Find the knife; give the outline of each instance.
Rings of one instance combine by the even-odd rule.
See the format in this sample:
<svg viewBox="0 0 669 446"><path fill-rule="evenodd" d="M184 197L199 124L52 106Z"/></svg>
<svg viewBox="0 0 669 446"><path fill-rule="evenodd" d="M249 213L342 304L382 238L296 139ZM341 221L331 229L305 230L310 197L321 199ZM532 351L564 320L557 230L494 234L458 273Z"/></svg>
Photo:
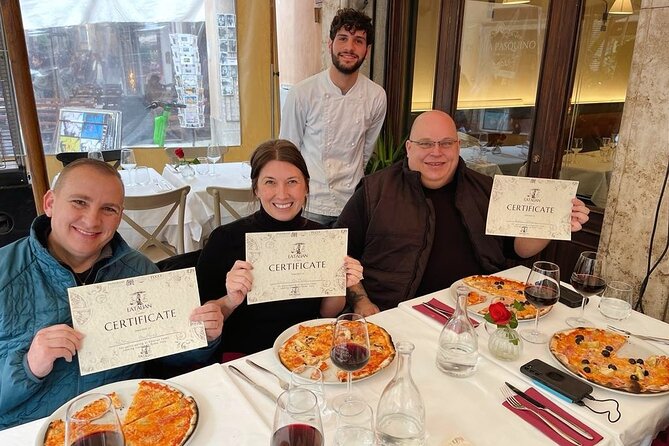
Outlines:
<svg viewBox="0 0 669 446"><path fill-rule="evenodd" d="M263 386L257 384L246 375L233 365L228 365L229 369L248 383L250 384L256 389L276 403L278 398L271 392Z"/></svg>
<svg viewBox="0 0 669 446"><path fill-rule="evenodd" d="M594 436L564 417L547 407L543 404L507 382L505 383L512 391L521 396L528 402L534 405L538 409L549 413L567 425L573 430L585 438L589 440L594 440Z"/></svg>

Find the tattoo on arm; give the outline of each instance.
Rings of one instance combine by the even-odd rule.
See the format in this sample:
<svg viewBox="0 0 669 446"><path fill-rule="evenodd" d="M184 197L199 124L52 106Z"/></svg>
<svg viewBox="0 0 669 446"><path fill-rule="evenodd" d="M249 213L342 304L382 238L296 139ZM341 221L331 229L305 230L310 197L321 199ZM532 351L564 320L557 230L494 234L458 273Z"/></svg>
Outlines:
<svg viewBox="0 0 669 446"><path fill-rule="evenodd" d="M358 288L359 287L349 287L346 292L346 300L350 305L354 305L364 299L368 297L365 291L362 287Z"/></svg>

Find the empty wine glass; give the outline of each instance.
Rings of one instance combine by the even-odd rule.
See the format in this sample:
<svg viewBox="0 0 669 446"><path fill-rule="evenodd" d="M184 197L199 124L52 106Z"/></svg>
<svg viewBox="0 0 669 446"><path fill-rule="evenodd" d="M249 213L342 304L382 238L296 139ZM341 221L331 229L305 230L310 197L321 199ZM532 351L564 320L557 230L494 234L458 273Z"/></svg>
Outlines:
<svg viewBox="0 0 669 446"><path fill-rule="evenodd" d="M583 139L581 138L573 138L572 145L572 151L575 157L583 148Z"/></svg>
<svg viewBox="0 0 669 446"><path fill-rule="evenodd" d="M373 425L373 412L371 407L363 401L354 399L346 402L341 405L337 414L335 440L334 442L335 446L347 446L351 445L368 446L373 446L375 441L375 437Z"/></svg>
<svg viewBox="0 0 669 446"><path fill-rule="evenodd" d="M572 273L570 280L571 285L583 296L579 317L570 317L566 319L566 323L571 327L588 326L592 326L592 323L584 317L584 309L589 297L599 293L604 289L606 284L604 280L600 275L601 265L597 257L597 253L593 251L586 251L581 253Z"/></svg>
<svg viewBox="0 0 669 446"><path fill-rule="evenodd" d="M209 161L210 165L210 171L209 175L212 176L216 175L215 172L215 168L214 164L218 162L221 158L222 154L221 147L213 144L208 146L207 151L207 157Z"/></svg>
<svg viewBox="0 0 669 446"><path fill-rule="evenodd" d="M549 337L538 329L539 315L541 309L552 306L558 302L560 294L560 271L559 266L551 262L539 261L534 263L526 281L524 293L526 300L536 307L535 323L533 329L527 329L519 331L521 335L527 342L538 344L546 343Z"/></svg>
<svg viewBox="0 0 669 446"><path fill-rule="evenodd" d="M120 164L124 170L128 170L128 182L127 186L134 186L135 184L133 178L133 171L137 164L134 152L132 149L121 149Z"/></svg>
<svg viewBox="0 0 669 446"><path fill-rule="evenodd" d="M316 395L321 412L324 413L326 409L325 394L324 390L323 377L321 370L316 366L303 365L292 371L290 379L290 388L304 388L311 391Z"/></svg>
<svg viewBox="0 0 669 446"><path fill-rule="evenodd" d="M485 153L488 149L487 150L488 142L488 134L486 133L481 133L479 136L479 141L480 151L481 153Z"/></svg>
<svg viewBox="0 0 669 446"><path fill-rule="evenodd" d="M632 309L633 288L630 284L620 281L612 281L607 283L599 304L599 311L607 318L620 321L625 319L630 316Z"/></svg>
<svg viewBox="0 0 669 446"><path fill-rule="evenodd" d="M81 396L70 403L66 410L65 437L65 444L75 446L103 445L108 446L124 446L125 442L118 416L112 404L111 398L107 395L98 393L93 393Z"/></svg>
<svg viewBox="0 0 669 446"><path fill-rule="evenodd" d="M285 391L278 397L273 424L273 433L270 446L323 446L324 441L322 424L316 396L309 390L298 387Z"/></svg>
<svg viewBox="0 0 669 446"><path fill-rule="evenodd" d="M333 343L330 356L334 365L347 372L347 389L346 393L337 396L333 402L334 411L338 411L339 407L353 396L351 390L352 372L363 368L369 360L370 354L370 346L367 325L366 321L362 315L354 313L346 313L339 316L335 323L333 335Z"/></svg>

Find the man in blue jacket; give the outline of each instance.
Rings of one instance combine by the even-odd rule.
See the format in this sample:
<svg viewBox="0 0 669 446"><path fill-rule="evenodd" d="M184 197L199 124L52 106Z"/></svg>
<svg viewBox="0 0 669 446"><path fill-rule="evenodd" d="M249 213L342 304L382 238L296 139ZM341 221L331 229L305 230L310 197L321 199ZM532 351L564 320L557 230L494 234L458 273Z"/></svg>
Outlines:
<svg viewBox="0 0 669 446"><path fill-rule="evenodd" d="M106 163L90 159L81 159L64 167L54 188L46 193L43 200L45 214L34 219L30 236L0 249L0 429L50 415L57 408L72 398L90 389L113 382L144 377L144 365L139 363L80 377L76 353L85 341L82 334L73 330L67 288L82 285L138 276L158 272L157 267L147 258L127 245L116 231L121 221L124 197L123 183L117 171ZM204 348L164 358L164 364L203 363L208 360L220 338L224 318L218 306L207 303L192 312L191 321L204 321L209 345Z"/></svg>

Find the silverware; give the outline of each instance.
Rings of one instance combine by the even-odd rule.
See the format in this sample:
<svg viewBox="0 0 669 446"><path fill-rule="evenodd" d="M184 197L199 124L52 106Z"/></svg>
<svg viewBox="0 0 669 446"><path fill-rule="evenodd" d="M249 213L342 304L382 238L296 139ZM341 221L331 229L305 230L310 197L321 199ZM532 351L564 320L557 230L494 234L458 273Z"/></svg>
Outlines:
<svg viewBox="0 0 669 446"><path fill-rule="evenodd" d="M278 380L279 384L280 387L284 390L288 390L289 388L289 384L279 376L275 373L268 369L256 363L249 359L246 359L246 363L260 370L273 376Z"/></svg>
<svg viewBox="0 0 669 446"><path fill-rule="evenodd" d="M277 398L274 394L264 387L256 383L252 380L246 375L233 365L228 365L228 367L231 371L251 385L256 389L276 403L277 402Z"/></svg>
<svg viewBox="0 0 669 446"><path fill-rule="evenodd" d="M445 310L439 308L433 305L428 302L423 302L421 305L433 312L444 317L448 320L453 314L453 312L449 312Z"/></svg>
<svg viewBox="0 0 669 446"><path fill-rule="evenodd" d="M538 409L549 413L567 425L576 432L585 438L589 440L594 440L594 436L579 426L578 426L566 418L553 411L553 410L547 407L543 404L507 382L505 383L512 391L521 396L528 402L532 404L538 408Z"/></svg>
<svg viewBox="0 0 669 446"><path fill-rule="evenodd" d="M537 417L547 426L566 441L575 446L582 446L582 443L581 443L564 432L539 412L529 409L517 400L513 395L510 390L503 386L500 390L508 403L515 408L522 411L527 411L533 414Z"/></svg>
<svg viewBox="0 0 669 446"><path fill-rule="evenodd" d="M622 329L609 325L607 325L608 328L615 331L644 340L661 343L669 345L669 338L658 337L638 334L632 333L626 330Z"/></svg>

